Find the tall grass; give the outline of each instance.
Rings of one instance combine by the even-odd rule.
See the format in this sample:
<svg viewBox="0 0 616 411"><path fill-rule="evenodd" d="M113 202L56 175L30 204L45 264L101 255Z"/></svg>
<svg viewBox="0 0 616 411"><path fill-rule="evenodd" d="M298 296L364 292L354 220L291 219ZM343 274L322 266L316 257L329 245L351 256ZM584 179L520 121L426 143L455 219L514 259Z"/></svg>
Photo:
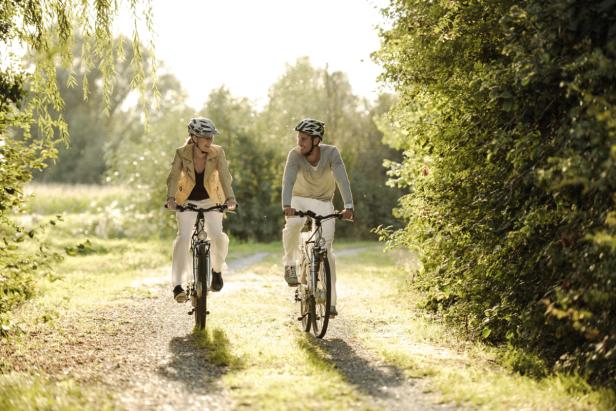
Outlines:
<svg viewBox="0 0 616 411"><path fill-rule="evenodd" d="M84 185L52 184L30 183L25 188L25 194L30 197L26 211L34 214L49 215L68 213L80 213L88 211L93 212L100 211L111 204L125 204L129 202L132 195L131 191L126 187L122 186L98 185Z"/></svg>
<svg viewBox="0 0 616 411"><path fill-rule="evenodd" d="M169 236L172 232L172 213L166 213L162 215L151 210L147 211L140 210L133 201L140 193L134 193L126 186L48 184L32 183L26 187L26 194L30 197L23 214L17 217L22 225L26 227L32 226L50 216L61 215L61 220L55 228L55 233L62 235L79 235L102 238L124 238L143 239L162 235Z"/></svg>

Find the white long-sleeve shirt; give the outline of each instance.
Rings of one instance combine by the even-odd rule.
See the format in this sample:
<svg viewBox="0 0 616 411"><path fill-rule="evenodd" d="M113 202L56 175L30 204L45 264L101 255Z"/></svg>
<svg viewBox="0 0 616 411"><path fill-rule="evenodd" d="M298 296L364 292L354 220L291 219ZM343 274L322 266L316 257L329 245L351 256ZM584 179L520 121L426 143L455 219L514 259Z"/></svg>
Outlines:
<svg viewBox="0 0 616 411"><path fill-rule="evenodd" d="M353 208L353 202L349 179L341 156L337 148L332 145L320 144L320 160L316 166L312 166L296 147L289 151L283 175L282 194L282 207L290 206L292 196L312 198L324 201L332 201L334 196L336 184L341 193L345 208Z"/></svg>

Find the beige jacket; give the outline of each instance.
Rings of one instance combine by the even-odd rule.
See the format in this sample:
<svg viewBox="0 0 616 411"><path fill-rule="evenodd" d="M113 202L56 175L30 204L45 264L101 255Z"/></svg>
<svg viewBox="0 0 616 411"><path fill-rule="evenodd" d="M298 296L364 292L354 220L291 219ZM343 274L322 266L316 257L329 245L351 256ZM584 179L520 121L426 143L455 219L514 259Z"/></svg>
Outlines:
<svg viewBox="0 0 616 411"><path fill-rule="evenodd" d="M204 173L204 185L211 199L219 205L230 199L235 199L234 193L232 189L232 179L228 166L224 151L221 146L212 144L206 158L206 163ZM167 181L167 198L174 197L177 204L182 205L186 203L188 198L196 183L193 161L193 144L189 142L183 146L177 149Z"/></svg>

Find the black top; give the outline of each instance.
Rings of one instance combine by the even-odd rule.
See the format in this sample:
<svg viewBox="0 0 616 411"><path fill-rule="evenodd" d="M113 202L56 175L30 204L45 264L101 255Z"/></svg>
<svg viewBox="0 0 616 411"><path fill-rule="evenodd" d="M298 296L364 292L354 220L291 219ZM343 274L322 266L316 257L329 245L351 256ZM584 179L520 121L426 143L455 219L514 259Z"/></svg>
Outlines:
<svg viewBox="0 0 616 411"><path fill-rule="evenodd" d="M197 201L207 199L210 197L207 191L204 186L204 170L200 173L195 172L196 179L196 183L187 200L192 200Z"/></svg>

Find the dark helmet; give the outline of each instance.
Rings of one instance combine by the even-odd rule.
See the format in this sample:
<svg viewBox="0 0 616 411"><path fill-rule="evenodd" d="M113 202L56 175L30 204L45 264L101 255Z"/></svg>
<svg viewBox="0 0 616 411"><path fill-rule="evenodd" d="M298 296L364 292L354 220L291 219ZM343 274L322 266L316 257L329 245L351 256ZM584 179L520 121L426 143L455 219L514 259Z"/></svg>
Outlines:
<svg viewBox="0 0 616 411"><path fill-rule="evenodd" d="M322 140L325 132L325 123L311 118L307 118L300 121L295 128L296 131L302 132L307 134L313 137L318 137Z"/></svg>

